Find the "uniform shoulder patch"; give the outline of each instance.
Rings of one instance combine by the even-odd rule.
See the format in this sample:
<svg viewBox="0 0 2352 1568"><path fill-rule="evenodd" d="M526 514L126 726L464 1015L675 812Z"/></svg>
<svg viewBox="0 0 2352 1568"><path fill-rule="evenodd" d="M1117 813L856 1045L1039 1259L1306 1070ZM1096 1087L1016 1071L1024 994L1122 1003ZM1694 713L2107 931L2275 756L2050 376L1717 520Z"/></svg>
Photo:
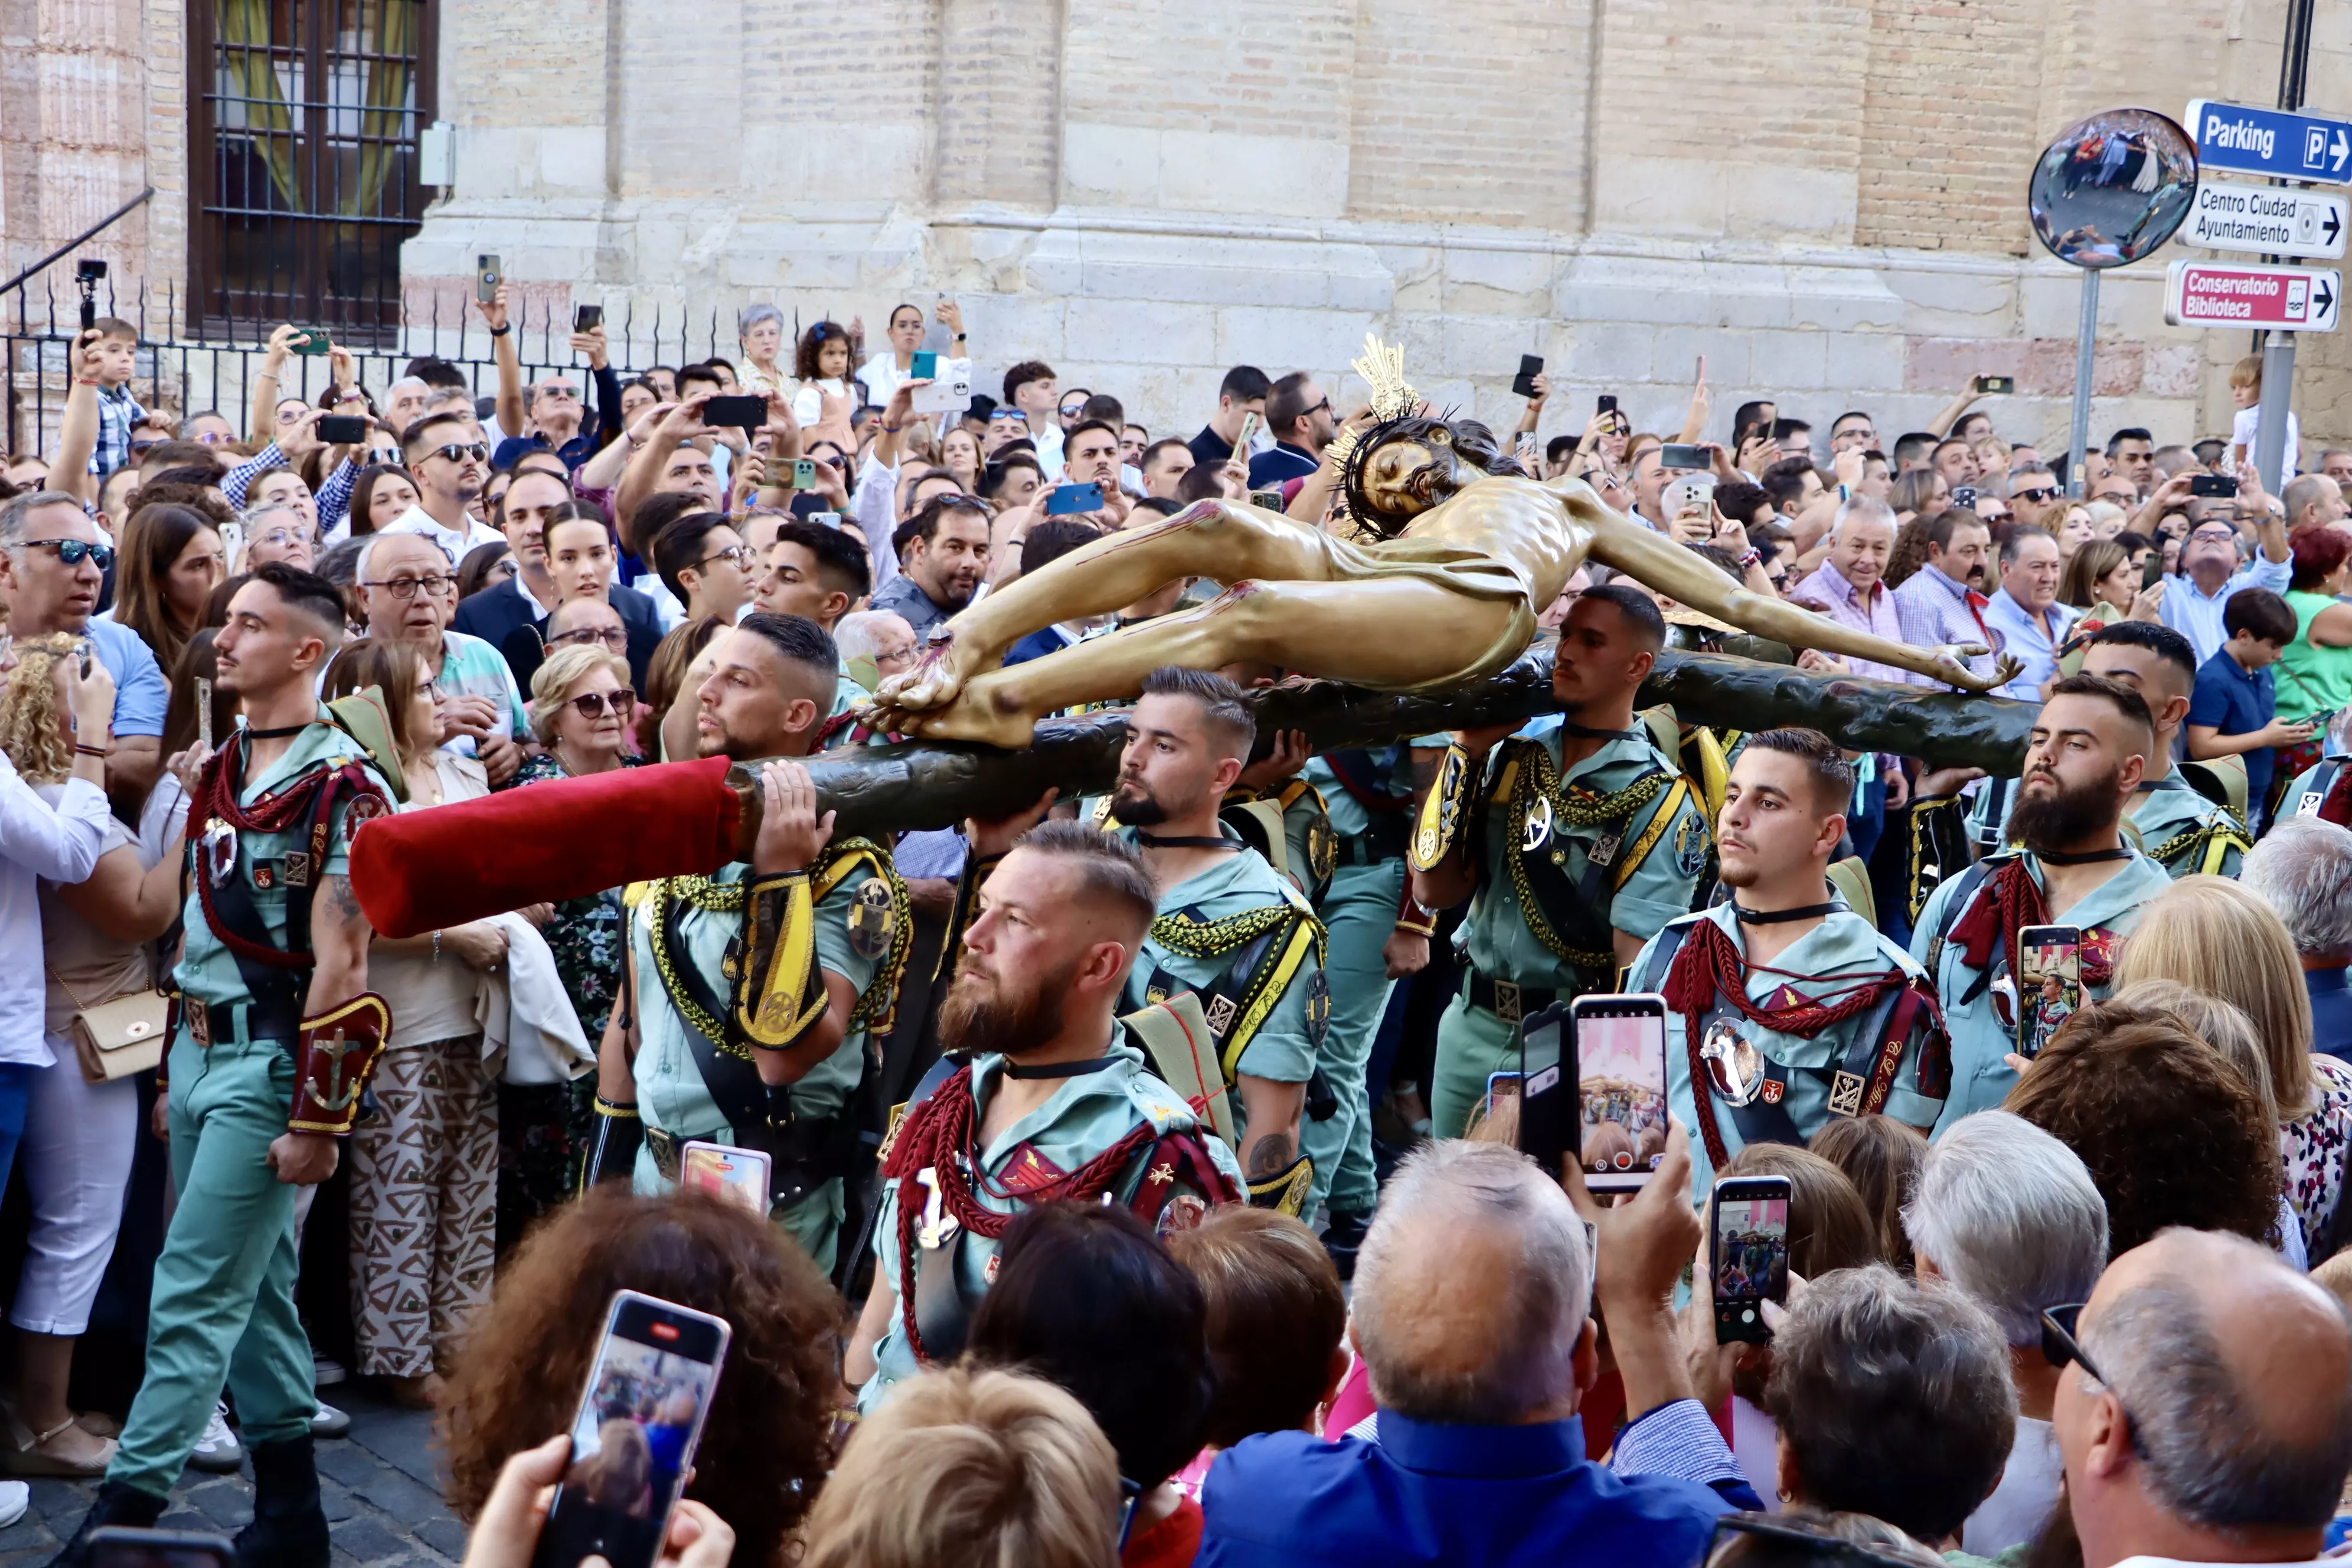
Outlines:
<svg viewBox="0 0 2352 1568"><path fill-rule="evenodd" d="M1171 1086L1151 1074L1139 1069L1129 1076L1124 1086L1130 1102L1159 1135L1200 1125L1200 1118Z"/></svg>
<svg viewBox="0 0 2352 1568"><path fill-rule="evenodd" d="M1704 870L1710 847L1710 840L1702 813L1694 806L1686 806L1681 814L1674 830L1673 849L1675 866L1679 876L1696 879Z"/></svg>

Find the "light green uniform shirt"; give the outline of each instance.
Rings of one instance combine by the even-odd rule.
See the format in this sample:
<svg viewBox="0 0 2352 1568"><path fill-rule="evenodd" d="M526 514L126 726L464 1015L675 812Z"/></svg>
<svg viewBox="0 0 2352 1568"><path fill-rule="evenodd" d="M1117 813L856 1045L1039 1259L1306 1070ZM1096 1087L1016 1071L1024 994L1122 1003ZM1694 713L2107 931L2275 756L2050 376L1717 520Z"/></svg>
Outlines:
<svg viewBox="0 0 2352 1568"><path fill-rule="evenodd" d="M2177 770L2161 780L2143 782L2127 810L2128 819L2140 839L2140 848L2150 855L2185 833L2205 828L2226 829L2242 838L2248 836L2244 826L2227 806L2210 799L2190 785ZM2205 872L2209 842L2200 840L2184 847L2159 861L2172 878ZM2243 851L2234 844L2227 846L2212 873L2235 879L2242 866Z"/></svg>
<svg viewBox="0 0 2352 1568"><path fill-rule="evenodd" d="M285 858L289 852L307 853L307 816L282 833L237 832L235 875L243 879L263 924L276 947L287 948ZM204 917L198 891L192 880L184 912L185 940L173 976L187 999L226 1005L252 1000L234 957ZM248 776L238 799L246 806L318 765L354 759L367 767L369 779L390 794L362 747L348 733L322 720L305 730L278 759L257 776ZM349 796L338 803L331 816L324 865L310 868L310 887L314 898L326 877L347 875ZM198 860L195 876L205 876L205 823L192 815L187 836ZM308 931L299 933L295 945L308 950L311 940ZM258 885L256 867L266 868L268 886Z"/></svg>

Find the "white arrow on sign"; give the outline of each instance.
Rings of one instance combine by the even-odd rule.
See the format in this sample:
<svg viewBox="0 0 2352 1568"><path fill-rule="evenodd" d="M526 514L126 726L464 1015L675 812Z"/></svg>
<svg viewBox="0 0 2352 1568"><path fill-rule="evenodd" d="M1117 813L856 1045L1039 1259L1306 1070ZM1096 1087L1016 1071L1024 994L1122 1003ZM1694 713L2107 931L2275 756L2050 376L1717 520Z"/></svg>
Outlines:
<svg viewBox="0 0 2352 1568"><path fill-rule="evenodd" d="M2291 187L2252 185L2213 180L2200 180L2189 220L2178 233L2183 244L2235 253L2332 258L2346 255L2347 222L2352 220L2352 205L2344 195Z"/></svg>
<svg viewBox="0 0 2352 1568"><path fill-rule="evenodd" d="M2348 156L2352 158L2352 141L2348 141L2345 131L2339 127L2335 133L2330 151L2331 162L2331 172L2339 175L2345 172Z"/></svg>

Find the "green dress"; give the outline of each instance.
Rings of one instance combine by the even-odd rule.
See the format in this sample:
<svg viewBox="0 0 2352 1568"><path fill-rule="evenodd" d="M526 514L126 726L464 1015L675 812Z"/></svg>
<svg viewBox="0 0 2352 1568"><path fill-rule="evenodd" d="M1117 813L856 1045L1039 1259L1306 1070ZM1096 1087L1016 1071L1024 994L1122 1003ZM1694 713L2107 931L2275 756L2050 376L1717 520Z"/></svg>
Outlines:
<svg viewBox="0 0 2352 1568"><path fill-rule="evenodd" d="M2341 709L2352 702L2352 647L2329 647L2312 643L2309 635L2311 623L2319 612L2339 602L2333 596L2320 593L2291 590L2283 596L2297 616L2297 636L2285 648L2277 665L2276 715L2280 720L2297 721Z"/></svg>

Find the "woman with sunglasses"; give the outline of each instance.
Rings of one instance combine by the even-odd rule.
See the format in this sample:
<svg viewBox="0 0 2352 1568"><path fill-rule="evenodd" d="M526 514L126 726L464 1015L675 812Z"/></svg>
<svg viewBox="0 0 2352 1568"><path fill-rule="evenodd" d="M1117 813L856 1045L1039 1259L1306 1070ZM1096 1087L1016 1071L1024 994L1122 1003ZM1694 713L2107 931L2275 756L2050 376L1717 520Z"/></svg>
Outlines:
<svg viewBox="0 0 2352 1568"><path fill-rule="evenodd" d="M550 780L589 776L638 764L627 738L637 710L627 661L600 644L559 646L539 668L531 682L533 734L544 750L527 760L516 776L517 787ZM500 1100L501 1165L510 1174L500 1183L499 1228L501 1250L511 1246L532 1220L564 1202L575 1189L578 1162L593 1127L594 1075L570 1085L503 1087ZM614 889L558 903L541 929L553 954L556 969L588 1040L600 1040L615 1001L623 945L622 889Z"/></svg>

